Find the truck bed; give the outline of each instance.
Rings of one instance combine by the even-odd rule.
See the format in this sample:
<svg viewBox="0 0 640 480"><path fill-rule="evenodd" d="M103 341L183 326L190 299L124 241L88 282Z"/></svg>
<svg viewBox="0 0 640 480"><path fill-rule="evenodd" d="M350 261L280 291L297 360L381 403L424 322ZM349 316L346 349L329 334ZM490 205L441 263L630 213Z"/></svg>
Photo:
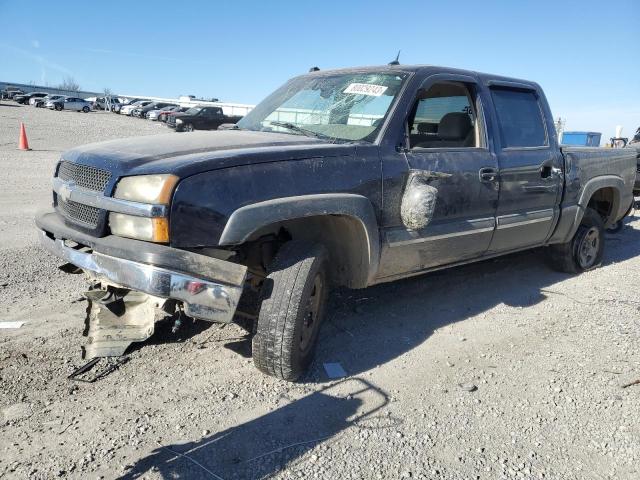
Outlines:
<svg viewBox="0 0 640 480"><path fill-rule="evenodd" d="M619 149L596 147L585 147L561 146L561 151L565 160L565 194L562 202L563 206L575 205L579 203L579 197L586 183L598 177L607 176L613 176L620 177L624 184L623 196L619 204L625 208L631 204L633 197L633 187L636 176L636 154L634 150L629 148Z"/></svg>

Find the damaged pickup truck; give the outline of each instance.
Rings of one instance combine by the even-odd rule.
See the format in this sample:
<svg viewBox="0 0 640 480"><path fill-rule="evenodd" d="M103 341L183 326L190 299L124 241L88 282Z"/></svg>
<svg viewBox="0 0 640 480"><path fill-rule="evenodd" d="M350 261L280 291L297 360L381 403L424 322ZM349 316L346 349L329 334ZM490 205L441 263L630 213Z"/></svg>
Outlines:
<svg viewBox="0 0 640 480"><path fill-rule="evenodd" d="M37 216L43 247L67 262L63 269L85 273L89 279L86 357L122 355L131 343L143 341L153 333L155 319L188 316L212 322L239 322L253 330L253 361L260 371L289 381L298 378L311 361L330 288L340 286L359 288L535 247L546 247L552 264L563 271L577 273L599 266L605 245L604 229L623 217L631 207L637 160L629 149L559 147L549 106L540 87L533 82L442 67L393 65L314 72L292 79L268 97L237 124L220 131L194 133L186 136L158 135L99 143L75 148L62 155L53 180L53 211Z"/></svg>

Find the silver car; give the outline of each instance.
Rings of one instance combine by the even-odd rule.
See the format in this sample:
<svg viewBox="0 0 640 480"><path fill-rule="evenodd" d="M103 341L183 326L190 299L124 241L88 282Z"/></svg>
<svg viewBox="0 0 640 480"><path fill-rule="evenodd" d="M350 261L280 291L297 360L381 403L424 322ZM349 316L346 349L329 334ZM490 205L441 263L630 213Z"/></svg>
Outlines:
<svg viewBox="0 0 640 480"><path fill-rule="evenodd" d="M91 110L91 103L83 99L76 97L65 97L60 99L52 101L47 102L46 106L51 109L54 109L59 111L64 110L81 111L87 113Z"/></svg>
<svg viewBox="0 0 640 480"><path fill-rule="evenodd" d="M181 107L177 106L167 106L169 107L165 107L147 112L147 114L146 118L150 120L157 121L158 119L160 114L163 113L172 112L180 110Z"/></svg>
<svg viewBox="0 0 640 480"><path fill-rule="evenodd" d="M152 103L152 101L140 100L127 105L125 105L120 109L120 113L123 115L127 115L131 116L134 109L141 108L151 103Z"/></svg>
<svg viewBox="0 0 640 480"><path fill-rule="evenodd" d="M59 100L65 97L64 95L48 95L46 96L41 98L37 98L33 105L38 108L45 107L46 103L50 101L54 101Z"/></svg>

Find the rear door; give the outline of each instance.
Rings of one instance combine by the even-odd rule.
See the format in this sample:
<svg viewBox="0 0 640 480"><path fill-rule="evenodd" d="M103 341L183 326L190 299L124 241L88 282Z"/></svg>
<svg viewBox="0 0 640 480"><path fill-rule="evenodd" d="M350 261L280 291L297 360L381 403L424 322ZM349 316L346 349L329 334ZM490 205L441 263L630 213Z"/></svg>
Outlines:
<svg viewBox="0 0 640 480"><path fill-rule="evenodd" d="M545 108L546 103L535 88L519 84L515 87L502 84L493 84L490 88L494 117L496 137L495 141L499 167L500 197L496 218L497 226L489 249L492 253L512 250L542 244L549 237L558 215L558 206L562 190L562 173L563 161L556 143L552 120Z"/></svg>
<svg viewBox="0 0 640 480"><path fill-rule="evenodd" d="M81 100L75 97L74 97L67 99L69 100L67 105L65 105L65 109L66 108L77 111L81 109L82 108L82 104Z"/></svg>

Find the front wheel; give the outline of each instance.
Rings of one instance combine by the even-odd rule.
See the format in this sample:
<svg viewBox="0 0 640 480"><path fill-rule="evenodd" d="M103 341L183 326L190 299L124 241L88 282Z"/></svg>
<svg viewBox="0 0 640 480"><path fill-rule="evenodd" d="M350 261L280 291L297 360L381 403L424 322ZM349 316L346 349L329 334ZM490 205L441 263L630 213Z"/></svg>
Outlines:
<svg viewBox="0 0 640 480"><path fill-rule="evenodd" d="M604 250L605 239L604 232L604 223L598 212L588 207L581 222L573 238L568 242L563 244L553 245L550 248L550 256L553 267L558 270L569 273L578 273L590 270L600 266Z"/></svg>
<svg viewBox="0 0 640 480"><path fill-rule="evenodd" d="M194 130L194 128L192 124L186 124L184 128L184 131L189 132L193 132Z"/></svg>
<svg viewBox="0 0 640 480"><path fill-rule="evenodd" d="M60 111L64 108L60 105L56 105L55 108L56 111Z"/></svg>
<svg viewBox="0 0 640 480"><path fill-rule="evenodd" d="M253 358L255 366L264 373L285 380L294 381L304 372L312 360L319 331L324 315L328 290L327 260L329 256L324 245L295 241L291 241L282 246L275 259L263 287L263 298L260 312L258 317L256 333L253 339Z"/></svg>

